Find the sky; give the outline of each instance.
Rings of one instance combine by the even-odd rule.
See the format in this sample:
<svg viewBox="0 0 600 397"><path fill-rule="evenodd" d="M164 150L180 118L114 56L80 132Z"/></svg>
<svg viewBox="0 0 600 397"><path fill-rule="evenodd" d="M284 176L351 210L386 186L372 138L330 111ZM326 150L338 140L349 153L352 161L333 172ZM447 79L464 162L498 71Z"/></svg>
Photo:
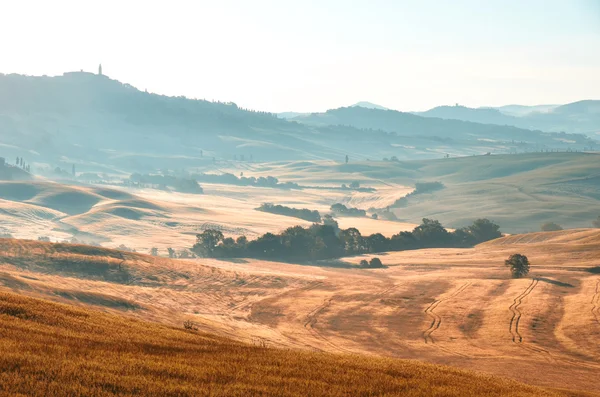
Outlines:
<svg viewBox="0 0 600 397"><path fill-rule="evenodd" d="M471 107L508 105L562 104L584 99L600 99L600 0L367 0L256 0L136 1L1 0L0 5L0 72L52 76L75 70L97 72L99 62L109 77L148 91L173 96L233 102L245 108L275 112L292 111L305 112L326 110L366 100L396 110L415 111L456 103Z"/></svg>

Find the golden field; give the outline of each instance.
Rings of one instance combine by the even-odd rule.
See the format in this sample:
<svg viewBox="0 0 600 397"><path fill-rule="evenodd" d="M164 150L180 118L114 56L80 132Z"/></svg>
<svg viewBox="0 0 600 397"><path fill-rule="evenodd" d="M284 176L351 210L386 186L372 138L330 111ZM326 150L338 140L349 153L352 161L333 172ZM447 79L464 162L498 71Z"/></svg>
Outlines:
<svg viewBox="0 0 600 397"><path fill-rule="evenodd" d="M376 396L474 396L487 395L538 396L578 395L527 386L513 381L427 364L381 358L306 352L250 346L212 335L145 322L1 292L0 303L0 395L75 396L145 395L168 396Z"/></svg>
<svg viewBox="0 0 600 397"><path fill-rule="evenodd" d="M273 348L412 359L489 373L544 387L600 392L597 375L600 368L600 350L599 345L600 275L589 271L596 267L600 243L600 231L591 229L576 230L505 237L470 249L433 249L398 252L378 255L388 267L375 270L355 269L360 257L300 265L245 259L226 261L208 259L176 260L94 247L0 239L0 288L25 295L45 298L179 327L187 320L193 320L201 331ZM532 263L531 277L514 280L503 265L503 260L515 251L526 254Z"/></svg>

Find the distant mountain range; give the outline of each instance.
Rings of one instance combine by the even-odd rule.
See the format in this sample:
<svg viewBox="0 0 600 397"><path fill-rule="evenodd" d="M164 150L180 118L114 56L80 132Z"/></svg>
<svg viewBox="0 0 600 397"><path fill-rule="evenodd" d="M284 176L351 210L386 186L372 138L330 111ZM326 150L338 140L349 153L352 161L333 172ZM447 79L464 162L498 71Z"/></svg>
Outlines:
<svg viewBox="0 0 600 397"><path fill-rule="evenodd" d="M495 108L471 108L460 106L440 106L424 112L413 113L420 116L469 121L488 124L509 125L521 128L542 130L552 132L558 132L581 133L593 136L600 134L600 100L585 100L563 105L544 105L528 107L517 105L512 105Z"/></svg>
<svg viewBox="0 0 600 397"><path fill-rule="evenodd" d="M532 106L518 105L509 105L497 107L488 107L472 108L461 106L439 106L423 112L411 112L412 114L424 117L466 121L485 124L503 125L548 132L562 132L584 134L594 138L600 137L600 100L584 100L564 105L536 105ZM287 112L278 114L280 118L302 122L310 113ZM359 102L348 107L359 107L368 109L391 110L382 106L368 102Z"/></svg>
<svg viewBox="0 0 600 397"><path fill-rule="evenodd" d="M147 172L162 168L179 169L189 167L217 168L224 162L236 162L314 159L343 160L347 154L353 160L392 158L411 159L439 158L447 155L466 155L547 149L581 149L598 144L583 135L554 134L503 125L486 124L422 116L390 110L368 103L359 103L355 106L296 116L289 121L271 113L245 110L232 103L212 102L151 94L103 76L79 72L56 77L40 77L0 74L0 157L13 158L22 156L34 172L41 167L70 169L76 163L78 172ZM553 113L562 117L596 111L591 102L585 106L566 105L554 109ZM451 108L446 118L455 117ZM481 114L490 114L490 110L481 110ZM460 109L471 115L470 109Z"/></svg>

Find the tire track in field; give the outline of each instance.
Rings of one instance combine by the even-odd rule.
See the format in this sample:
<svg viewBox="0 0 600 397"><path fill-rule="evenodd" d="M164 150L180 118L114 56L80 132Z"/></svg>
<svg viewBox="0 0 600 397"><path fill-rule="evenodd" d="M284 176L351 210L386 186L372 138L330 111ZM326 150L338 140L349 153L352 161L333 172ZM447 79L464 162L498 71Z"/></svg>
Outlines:
<svg viewBox="0 0 600 397"><path fill-rule="evenodd" d="M518 296L514 300L509 309L512 313L512 317L509 324L509 331L512 337L512 341L515 343L521 343L523 340L523 338L519 331L519 326L522 314L519 308L522 303L523 299L529 295L538 284L538 279L534 278L526 289Z"/></svg>
<svg viewBox="0 0 600 397"><path fill-rule="evenodd" d="M453 293L445 299L436 300L429 305L424 311L428 316L432 318L432 322L427 330L423 331L423 338L426 344L431 343L433 344L434 342L432 335L441 325L442 319L434 310L443 302L447 301L455 297L461 293L467 288L471 285L471 282L467 282L460 287Z"/></svg>
<svg viewBox="0 0 600 397"><path fill-rule="evenodd" d="M325 300L323 304L320 305L307 314L305 319L304 328L308 330L311 335L338 351L347 353L351 353L353 352L334 343L317 330L314 326L318 323L318 318L324 311L328 309L335 297L334 295L330 298ZM377 294L373 300L374 301L383 297L398 287L395 284ZM314 287L308 288L305 290L313 289Z"/></svg>
<svg viewBox="0 0 600 397"><path fill-rule="evenodd" d="M323 304L320 305L307 314L306 319L304 324L304 328L308 330L308 332L316 338L320 340L334 349L343 352L350 352L350 350L344 348L339 346L332 342L318 331L315 327L318 321L318 316L324 312L331 304L335 296L333 296L330 298L325 300Z"/></svg>
<svg viewBox="0 0 600 397"><path fill-rule="evenodd" d="M591 301L592 307L591 311L597 323L600 325L600 278L597 282L594 295L593 296Z"/></svg>

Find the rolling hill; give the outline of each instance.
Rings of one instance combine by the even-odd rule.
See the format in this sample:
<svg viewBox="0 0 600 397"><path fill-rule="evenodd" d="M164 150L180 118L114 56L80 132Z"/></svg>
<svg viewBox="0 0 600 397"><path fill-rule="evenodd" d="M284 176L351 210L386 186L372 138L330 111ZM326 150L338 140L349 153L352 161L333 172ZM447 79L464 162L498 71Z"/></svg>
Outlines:
<svg viewBox="0 0 600 397"><path fill-rule="evenodd" d="M126 395L196 396L205 395L249 396L301 396L394 395L417 396L497 396L509 394L515 396L560 396L566 393L529 386L512 381L434 365L378 358L324 354L276 349L247 345L218 336L145 322L20 296L13 293L0 292L0 347L3 353L0 362L0 395L51 395L55 396Z"/></svg>
<svg viewBox="0 0 600 397"><path fill-rule="evenodd" d="M600 390L597 382L598 360L598 275L594 273L600 240L599 231L587 229L506 237L468 249L432 249L378 254L388 267L376 270L356 269L358 260L372 256L343 258L344 268L325 261L309 266L247 259L234 261L206 259L179 260L89 246L8 239L0 239L0 379L0 395L41 391L46 395L131 393L193 395L207 393L227 395L241 394L285 395L302 383L302 395L329 395L380 395L521 395L592 395ZM502 261L513 252L526 253L532 264L531 278L511 279ZM483 375L392 358L406 358L488 373ZM553 390L521 385L515 382L492 377L497 375ZM188 320L198 331L185 331L182 326ZM510 317L520 316L516 327Z"/></svg>
<svg viewBox="0 0 600 397"><path fill-rule="evenodd" d="M354 159L377 159L394 156L405 159L441 158L446 154L463 155L520 150L581 148L590 144L587 139L576 135L555 135L509 127L421 117L405 113L357 106L294 118L290 122L270 113L245 110L234 104L165 96L145 92L106 77L82 72L74 72L55 77L39 77L16 75L0 75L0 141L1 155L8 158L24 157L35 173L45 169L48 174L58 166L69 170L75 163L79 172L119 174L133 172L149 172L159 169L177 169L211 165L216 168L234 162L261 162L279 160L343 160L347 154Z"/></svg>
<svg viewBox="0 0 600 397"><path fill-rule="evenodd" d="M458 120L481 123L510 126L521 128L554 132L564 132L576 134L585 134L593 138L597 138L600 131L600 100L585 100L563 105L553 105L526 107L515 105L496 108L470 108L462 106L440 106L424 112L416 112L419 116Z"/></svg>

